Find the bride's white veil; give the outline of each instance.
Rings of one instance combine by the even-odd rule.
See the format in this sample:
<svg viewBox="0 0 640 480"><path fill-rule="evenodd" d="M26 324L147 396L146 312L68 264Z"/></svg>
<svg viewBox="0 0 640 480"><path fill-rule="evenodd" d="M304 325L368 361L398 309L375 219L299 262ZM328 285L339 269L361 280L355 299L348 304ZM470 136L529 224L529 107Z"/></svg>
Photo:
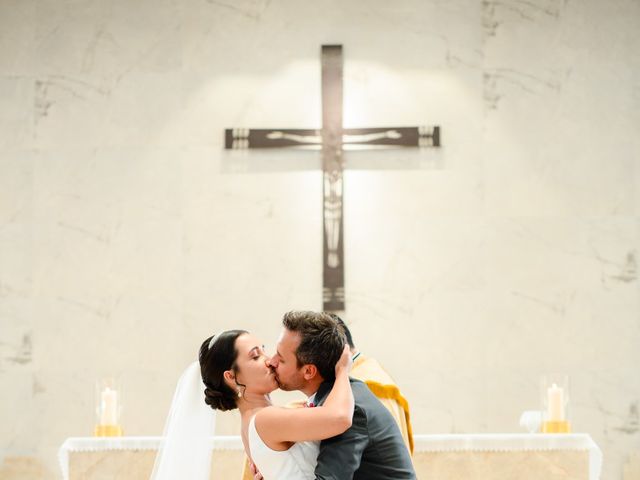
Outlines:
<svg viewBox="0 0 640 480"><path fill-rule="evenodd" d="M179 379L168 416L165 423L163 439L154 464L151 480L175 480L179 479L200 480L208 480L210 476L212 449L212 438L215 428L215 411L205 404L204 397L205 386L202 381L199 362L196 361L189 365Z"/></svg>

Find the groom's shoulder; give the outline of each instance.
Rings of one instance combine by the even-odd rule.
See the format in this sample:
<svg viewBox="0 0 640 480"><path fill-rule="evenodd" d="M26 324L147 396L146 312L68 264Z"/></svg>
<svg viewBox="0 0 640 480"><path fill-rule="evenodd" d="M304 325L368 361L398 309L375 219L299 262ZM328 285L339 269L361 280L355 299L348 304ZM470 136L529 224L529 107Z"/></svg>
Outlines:
<svg viewBox="0 0 640 480"><path fill-rule="evenodd" d="M350 382L356 406L357 407L370 406L373 402L374 406L379 401L363 381L350 377ZM321 403L323 403L334 384L334 381L327 381L322 384L318 392L318 396L322 398Z"/></svg>
<svg viewBox="0 0 640 480"><path fill-rule="evenodd" d="M356 379L350 378L351 385L356 405L362 407L377 407L378 405L383 406L378 399L371 391L367 385L363 381Z"/></svg>
<svg viewBox="0 0 640 480"><path fill-rule="evenodd" d="M364 382L360 380L353 377L349 377L350 383L353 390L368 390L368 388ZM335 381L324 381L321 385L318 391L318 394L322 393L323 394L327 393L333 388Z"/></svg>
<svg viewBox="0 0 640 480"><path fill-rule="evenodd" d="M363 388L368 390L368 388L364 382L358 379L351 377L349 377L350 382L351 384L352 390L360 390Z"/></svg>

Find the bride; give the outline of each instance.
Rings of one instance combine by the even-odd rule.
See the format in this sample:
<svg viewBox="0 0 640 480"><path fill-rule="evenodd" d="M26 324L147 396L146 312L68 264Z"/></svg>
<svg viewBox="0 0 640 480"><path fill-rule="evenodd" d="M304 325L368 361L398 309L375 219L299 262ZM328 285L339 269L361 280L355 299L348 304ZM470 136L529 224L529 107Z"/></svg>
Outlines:
<svg viewBox="0 0 640 480"><path fill-rule="evenodd" d="M269 366L262 342L245 330L229 330L206 339L200 347L199 363L201 379L196 378L196 363L189 367L179 382L165 429L165 441L158 455L151 479L156 480L187 478L194 480L209 479L211 452L210 437L213 431L213 421L203 409L205 403L214 410L226 411L238 408L241 415L241 436L246 454L255 464L265 480L313 480L319 448L319 441L341 434L351 426L354 407L354 400L348 377L351 365L351 355L347 344L335 368L336 382L321 408L283 408L272 405L269 394L278 387L275 375ZM200 406L194 403L199 396ZM190 397L186 401L178 397Z"/></svg>

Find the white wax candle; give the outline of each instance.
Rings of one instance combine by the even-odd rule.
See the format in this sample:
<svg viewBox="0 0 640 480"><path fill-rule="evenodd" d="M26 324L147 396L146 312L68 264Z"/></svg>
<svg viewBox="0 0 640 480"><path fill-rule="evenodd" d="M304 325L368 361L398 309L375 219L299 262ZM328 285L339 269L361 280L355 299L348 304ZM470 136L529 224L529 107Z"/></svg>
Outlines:
<svg viewBox="0 0 640 480"><path fill-rule="evenodd" d="M565 421L564 404L564 394L563 389L559 387L554 383L547 391L548 401L548 421Z"/></svg>
<svg viewBox="0 0 640 480"><path fill-rule="evenodd" d="M108 387L101 392L101 425L117 425L117 391L111 389Z"/></svg>

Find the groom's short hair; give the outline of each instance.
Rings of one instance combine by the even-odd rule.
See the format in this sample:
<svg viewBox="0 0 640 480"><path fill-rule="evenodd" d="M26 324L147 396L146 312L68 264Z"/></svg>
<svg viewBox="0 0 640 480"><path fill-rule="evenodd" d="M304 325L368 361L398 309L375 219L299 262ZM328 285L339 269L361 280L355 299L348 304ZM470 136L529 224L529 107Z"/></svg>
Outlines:
<svg viewBox="0 0 640 480"><path fill-rule="evenodd" d="M335 380L335 366L343 351L346 341L344 331L341 325L328 313L308 311L291 311L284 315L282 323L287 330L299 333L300 337L300 343L296 351L296 356L298 367L307 364L315 365L323 379L329 381Z"/></svg>

